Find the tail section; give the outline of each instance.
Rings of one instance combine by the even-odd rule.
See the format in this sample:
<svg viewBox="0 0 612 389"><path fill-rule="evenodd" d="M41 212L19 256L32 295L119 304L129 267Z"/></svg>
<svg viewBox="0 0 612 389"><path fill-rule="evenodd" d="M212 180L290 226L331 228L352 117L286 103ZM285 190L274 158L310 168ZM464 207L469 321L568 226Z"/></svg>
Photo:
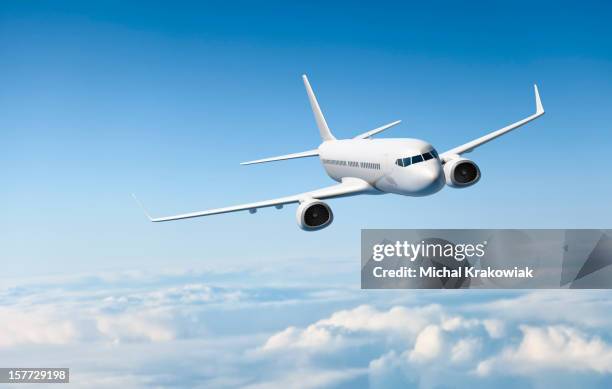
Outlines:
<svg viewBox="0 0 612 389"><path fill-rule="evenodd" d="M303 80L319 131L323 142L336 140L336 139L331 132L327 124L311 86L306 75L302 75ZM240 163L242 165L248 165L293 159L319 156L319 149L314 149L301 152L278 156L249 161ZM400 123L399 120L388 124L366 132L354 137L354 139L367 139L379 133Z"/></svg>
<svg viewBox="0 0 612 389"><path fill-rule="evenodd" d="M321 110L318 103L315 95L310 84L306 75L302 76L307 93L320 134L323 141L328 141L336 139L331 132L328 126Z"/></svg>

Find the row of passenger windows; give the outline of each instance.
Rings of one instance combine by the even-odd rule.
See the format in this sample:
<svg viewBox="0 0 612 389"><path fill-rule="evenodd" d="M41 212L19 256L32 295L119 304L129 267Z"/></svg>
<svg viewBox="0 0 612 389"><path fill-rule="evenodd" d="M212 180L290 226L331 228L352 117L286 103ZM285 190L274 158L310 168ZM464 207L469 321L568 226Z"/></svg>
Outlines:
<svg viewBox="0 0 612 389"><path fill-rule="evenodd" d="M402 158L396 160L396 164L399 166L405 167L418 163L429 160L434 158L438 159L439 157L437 152L434 148L432 150L423 154L410 157Z"/></svg>
<svg viewBox="0 0 612 389"><path fill-rule="evenodd" d="M323 159L323 163L332 165L343 166L356 167L369 169L380 170L382 166L378 163L364 162L348 161Z"/></svg>

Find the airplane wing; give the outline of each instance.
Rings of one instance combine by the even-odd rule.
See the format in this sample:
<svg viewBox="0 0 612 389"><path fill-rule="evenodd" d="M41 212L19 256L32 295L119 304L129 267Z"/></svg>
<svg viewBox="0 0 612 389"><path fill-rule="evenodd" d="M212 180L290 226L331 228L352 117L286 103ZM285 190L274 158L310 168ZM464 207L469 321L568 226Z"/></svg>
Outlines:
<svg viewBox="0 0 612 389"><path fill-rule="evenodd" d="M503 128L492 132L484 136L440 154L442 161L450 159L454 156L469 152L478 147L523 125L543 115L545 112L541 102L537 85L534 85L535 98L536 102L536 112L530 116Z"/></svg>
<svg viewBox="0 0 612 389"><path fill-rule="evenodd" d="M274 206L280 208L285 204L298 203L310 199L318 199L318 200L350 196L372 192L378 192L373 187L363 180L356 178L344 178L341 183L312 191L290 196L269 200L227 207L195 212L156 218L152 217L134 195L132 195L141 207L151 222L160 222L191 218L248 210L252 213L255 213L257 209Z"/></svg>

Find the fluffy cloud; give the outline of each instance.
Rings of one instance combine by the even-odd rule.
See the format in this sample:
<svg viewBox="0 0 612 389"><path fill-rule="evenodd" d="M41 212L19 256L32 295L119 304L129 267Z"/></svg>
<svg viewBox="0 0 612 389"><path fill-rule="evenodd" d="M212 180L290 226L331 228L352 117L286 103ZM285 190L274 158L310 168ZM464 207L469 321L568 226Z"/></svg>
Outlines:
<svg viewBox="0 0 612 389"><path fill-rule="evenodd" d="M612 373L612 347L602 339L595 336L589 336L577 328L564 325L540 327L528 325L513 324L515 320L505 321L494 317L494 310L474 315L470 306L464 313L459 310L452 314L437 303L413 308L395 306L385 310L367 305L336 312L303 328L292 326L274 334L267 339L259 351L271 351L308 350L310 358L306 363L316 364L318 351L323 355L337 355L341 356L370 353L368 366L371 385L378 386L414 384L425 387L449 384L449 377L461 377L461 384L455 383L459 387L489 386L491 377L515 376L536 378L541 382L541 372L553 369L580 372ZM386 345L379 353L368 344ZM515 303L505 298L497 303L507 306ZM490 307L496 307L496 301L487 303ZM525 296L519 296L517 300L524 300ZM528 316L524 321L533 321ZM305 363L301 358L300 365ZM588 321L587 327L593 323Z"/></svg>
<svg viewBox="0 0 612 389"><path fill-rule="evenodd" d="M10 347L22 344L52 344L56 345L69 343L78 338L78 332L76 326L71 320L62 317L48 307L42 307L35 309L20 310L14 307L4 307L0 309L0 349L4 347Z"/></svg>
<svg viewBox="0 0 612 389"><path fill-rule="evenodd" d="M366 387L379 388L405 386L428 388L442 386L473 388L496 386L543 386L551 383L542 379L568 374L583 386L612 386L611 321L606 311L610 306L610 292L576 293L476 293L413 291L407 298L405 292L383 291L371 292L339 287L246 287L239 282L211 282L208 273L177 272L169 275L133 274L84 278L26 285L15 284L0 290L0 365L46 365L50 361L73 368L75 385L99 388L116 387L249 387L254 388L299 387Z"/></svg>
<svg viewBox="0 0 612 389"><path fill-rule="evenodd" d="M498 319L483 319L483 324L489 336L494 339L498 339L504 336L505 330L505 325L503 321Z"/></svg>
<svg viewBox="0 0 612 389"><path fill-rule="evenodd" d="M316 324L309 326L302 331L294 327L289 327L282 331L270 337L262 347L262 351L267 351L284 350L289 348L296 349L301 349L315 351L325 349L325 351L340 345L342 341L342 336L333 333L325 327Z"/></svg>
<svg viewBox="0 0 612 389"><path fill-rule="evenodd" d="M518 346L506 348L500 355L495 356L480 363L477 368L477 373L484 376L496 372L529 375L547 370L580 371L590 371L600 373L612 373L612 346L596 336L589 336L575 329L564 326L549 326L543 327L521 326L522 340Z"/></svg>
<svg viewBox="0 0 612 389"><path fill-rule="evenodd" d="M329 317L318 321L302 329L291 326L269 337L262 347L255 352L268 352L298 349L313 353L320 352L327 352L351 345L367 343L372 339L372 332L374 337L382 336L384 338L395 339L403 344L412 341L430 322L441 322L443 318L442 310L437 304L414 308L408 308L399 306L393 307L388 310L380 310L368 305L363 305L352 309L335 312Z"/></svg>
<svg viewBox="0 0 612 389"><path fill-rule="evenodd" d="M487 301L479 302L475 304L465 303L464 310L473 313L482 313L488 315L493 313L495 318L500 320L517 322L534 321L546 322L555 324L564 323L570 325L586 326L592 328L605 326L612 327L612 317L609 313L612 309L612 299L610 299L611 292L606 290L545 290L528 293L521 293L511 297L501 298L492 298Z"/></svg>
<svg viewBox="0 0 612 389"><path fill-rule="evenodd" d="M169 321L168 313L162 313L145 311L130 314L112 315L103 315L95 317L96 327L101 336L115 343L123 341L150 341L154 342L165 341L169 341L175 338L176 334Z"/></svg>
<svg viewBox="0 0 612 389"><path fill-rule="evenodd" d="M319 321L318 325L342 328L351 331L359 331L382 332L390 333L411 338L432 321L439 321L442 316L443 312L439 305L432 304L427 306L412 308L397 306L391 308L385 311L381 311L369 305L363 305L353 309L340 311L333 314L330 318Z"/></svg>
<svg viewBox="0 0 612 389"><path fill-rule="evenodd" d="M333 370L309 369L305 370L299 369L272 379L244 386L245 389L266 389L289 388L301 388L305 389L318 388L327 388L335 385L355 378L367 374L367 369L361 368L356 368L352 369Z"/></svg>
<svg viewBox="0 0 612 389"><path fill-rule="evenodd" d="M409 359L414 362L423 363L435 358L439 355L442 350L444 342L442 336L442 331L438 325L430 325L418 334L413 350L409 353Z"/></svg>
<svg viewBox="0 0 612 389"><path fill-rule="evenodd" d="M478 338L471 337L469 338L460 339L452 348L451 353L451 361L457 363L465 362L470 360L474 358L476 353L481 347L482 341Z"/></svg>

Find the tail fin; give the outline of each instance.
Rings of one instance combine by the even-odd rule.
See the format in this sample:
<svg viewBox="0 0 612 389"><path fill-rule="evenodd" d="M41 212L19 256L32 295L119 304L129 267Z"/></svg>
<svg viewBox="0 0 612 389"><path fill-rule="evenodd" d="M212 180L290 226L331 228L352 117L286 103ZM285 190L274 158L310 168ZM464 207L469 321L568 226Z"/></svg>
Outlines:
<svg viewBox="0 0 612 389"><path fill-rule="evenodd" d="M317 125L319 129L320 135L323 141L335 140L336 138L332 134L328 126L321 110L318 103L315 95L311 87L306 75L302 75L304 83L309 99L313 112Z"/></svg>

